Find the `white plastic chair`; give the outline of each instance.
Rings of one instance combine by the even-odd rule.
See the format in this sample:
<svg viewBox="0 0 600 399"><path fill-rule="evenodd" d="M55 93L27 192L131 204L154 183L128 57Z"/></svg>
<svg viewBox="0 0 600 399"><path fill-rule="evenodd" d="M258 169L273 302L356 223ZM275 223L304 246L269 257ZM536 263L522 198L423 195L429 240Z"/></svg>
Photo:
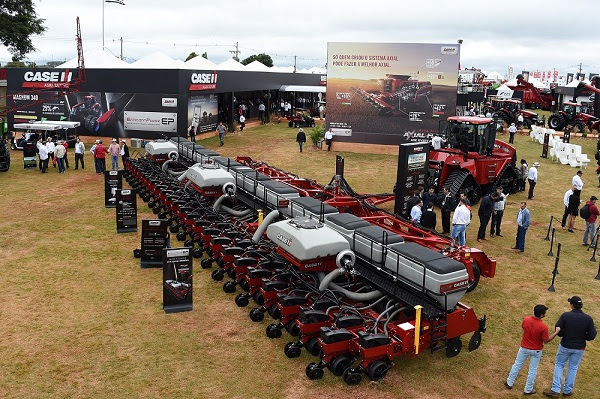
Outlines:
<svg viewBox="0 0 600 399"><path fill-rule="evenodd" d="M570 147L570 151L568 157L570 166L580 168L581 166L580 158L581 156L581 146L577 145L571 145Z"/></svg>
<svg viewBox="0 0 600 399"><path fill-rule="evenodd" d="M557 154L559 162L564 165L569 164L569 155L570 151L568 147L569 145L565 143L560 143L559 147L558 154Z"/></svg>
<svg viewBox="0 0 600 399"><path fill-rule="evenodd" d="M581 165L585 168L587 168L587 166L590 162L590 160L587 155L588 154L581 154L580 159L579 158Z"/></svg>

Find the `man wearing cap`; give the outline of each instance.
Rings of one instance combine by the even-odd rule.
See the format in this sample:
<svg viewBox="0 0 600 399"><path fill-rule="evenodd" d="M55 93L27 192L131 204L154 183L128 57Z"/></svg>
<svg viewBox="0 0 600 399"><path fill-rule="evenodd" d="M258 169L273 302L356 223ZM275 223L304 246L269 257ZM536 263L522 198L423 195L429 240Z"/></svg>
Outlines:
<svg viewBox="0 0 600 399"><path fill-rule="evenodd" d="M583 245L587 247L588 235L589 235L591 241L590 246L595 246L596 225L596 221L597 217L600 213L596 205L597 197L595 196L591 196L590 200L586 202L585 206L588 206L589 216L586 220L586 226L583 239Z"/></svg>
<svg viewBox="0 0 600 399"><path fill-rule="evenodd" d="M563 396L572 396L574 384L579 365L581 361L586 346L586 342L595 339L597 333L594 324L593 319L582 311L583 303L580 297L574 296L568 299L571 306L571 311L562 314L556 324L556 328L560 328L559 336L562 337L556 356L555 366L552 386L551 390L542 392L549 397L560 397L564 369L568 361L568 369L564 383Z"/></svg>
<svg viewBox="0 0 600 399"><path fill-rule="evenodd" d="M510 127L508 128L509 136L509 143L512 144L514 143L514 139L517 129L517 128L515 125L515 123L511 123Z"/></svg>
<svg viewBox="0 0 600 399"><path fill-rule="evenodd" d="M81 168L84 169L84 158L85 146L83 142L82 143L79 137L76 138L75 149L75 170L78 170L79 166L79 163L81 163Z"/></svg>
<svg viewBox="0 0 600 399"><path fill-rule="evenodd" d="M534 163L530 169L529 167L528 178L529 186L528 199L531 199L530 200L534 198L534 189L538 179L538 170L537 170L540 165L539 162L534 162Z"/></svg>
<svg viewBox="0 0 600 399"><path fill-rule="evenodd" d="M60 173L65 173L66 169L65 170L64 158L66 154L66 150L64 146L63 147L62 142L60 139L55 147L55 156L57 161L59 172Z"/></svg>
<svg viewBox="0 0 600 399"><path fill-rule="evenodd" d="M584 184L581 177L582 175L582 171L578 170L572 179L572 185L574 186L575 190L574 192L579 195L580 195L582 189Z"/></svg>
<svg viewBox="0 0 600 399"><path fill-rule="evenodd" d="M118 143L116 138L113 138L108 150L111 156L111 170L119 170L119 164L118 160L120 153L120 147Z"/></svg>
<svg viewBox="0 0 600 399"><path fill-rule="evenodd" d="M303 149L303 145L306 141L306 136L302 128L300 128L297 134L296 141L298 143L300 152L302 152Z"/></svg>
<svg viewBox="0 0 600 399"><path fill-rule="evenodd" d="M122 144L121 148L120 153L124 167L125 167L125 162L130 156L129 149L128 147L125 139L120 140Z"/></svg>
<svg viewBox="0 0 600 399"><path fill-rule="evenodd" d="M561 328L556 327L556 331L549 335L547 326L542 320L545 316L548 309L544 304L539 304L534 307L534 315L525 317L522 322L523 334L520 347L517 356L508 376L504 384L506 388L512 389L515 381L519 373L525 362L529 359L529 370L524 390L524 395L532 395L536 393L534 386L538 367L542 354L542 350L545 344L551 341L559 332Z"/></svg>

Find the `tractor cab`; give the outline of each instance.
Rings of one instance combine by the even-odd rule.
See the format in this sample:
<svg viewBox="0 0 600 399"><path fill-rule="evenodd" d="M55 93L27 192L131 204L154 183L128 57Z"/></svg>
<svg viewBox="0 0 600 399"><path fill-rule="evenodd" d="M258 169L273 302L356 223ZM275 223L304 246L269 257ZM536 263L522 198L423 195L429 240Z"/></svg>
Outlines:
<svg viewBox="0 0 600 399"><path fill-rule="evenodd" d="M494 148L496 133L492 118L486 118L467 116L454 116L448 118L448 124L446 128L446 139L450 147L462 150L466 152L474 152L480 155L490 155Z"/></svg>
<svg viewBox="0 0 600 399"><path fill-rule="evenodd" d="M576 115L581 112L581 107L579 104L570 102L565 102L564 101L562 110L566 116L568 121L570 121L574 120Z"/></svg>

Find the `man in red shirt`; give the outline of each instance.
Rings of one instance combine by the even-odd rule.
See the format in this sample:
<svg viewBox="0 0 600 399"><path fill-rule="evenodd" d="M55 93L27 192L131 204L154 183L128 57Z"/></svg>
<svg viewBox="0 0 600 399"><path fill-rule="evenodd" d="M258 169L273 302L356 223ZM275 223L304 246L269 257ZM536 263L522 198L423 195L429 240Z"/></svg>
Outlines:
<svg viewBox="0 0 600 399"><path fill-rule="evenodd" d="M105 170L105 161L106 151L107 153L106 147L103 146L102 141L100 139L98 144L96 144L94 154L96 170L97 173L103 173Z"/></svg>
<svg viewBox="0 0 600 399"><path fill-rule="evenodd" d="M525 317L522 323L522 327L524 331L519 350L515 362L512 367L508 377L504 383L507 389L511 389L521 369L528 358L530 359L528 375L524 390L524 395L531 395L535 394L534 384L537 374L537 369L542 355L542 351L544 344L550 342L558 333L561 329L557 327L555 332L548 336L548 327L542 320L545 316L548 308L544 305L539 304L534 307L534 315Z"/></svg>

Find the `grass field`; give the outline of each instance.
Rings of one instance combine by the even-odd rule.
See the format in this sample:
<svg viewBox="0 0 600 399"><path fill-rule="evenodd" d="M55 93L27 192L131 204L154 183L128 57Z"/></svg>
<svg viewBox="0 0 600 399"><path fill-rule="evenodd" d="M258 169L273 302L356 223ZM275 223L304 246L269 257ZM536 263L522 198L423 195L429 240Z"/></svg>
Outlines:
<svg viewBox="0 0 600 399"><path fill-rule="evenodd" d="M584 222L578 218L574 235L558 228L557 239L563 245L555 293L547 292L555 259L548 256L549 242L543 241L551 214L559 218L563 212L562 198L576 170L539 157L543 148L525 136L516 137L517 157L541 163L534 201L529 202L533 223L527 234L526 253L513 253L518 203L526 198L523 192L509 196L502 229L503 235L478 245L474 238L479 224L476 219L468 229L468 244L477 246L498 260L496 278L485 280L463 300L480 316L488 315L488 330L479 350L470 353L466 350L450 360L441 353L424 353L413 359L399 358L385 379L374 384L364 379L360 386L350 387L327 371L323 380L311 382L304 375L305 366L314 359L305 353L292 361L283 356L283 347L292 337L271 340L265 337L265 328L272 320L252 324L248 317L248 308L238 308L228 294L194 261L194 312L166 315L162 309L161 269L140 269L139 260L132 257L132 250L140 246L140 233L116 234L114 210L103 208L103 177L94 173L91 156L86 155L87 169L58 174L52 167L45 176L36 169L22 170L20 154L13 152L13 168L0 176L0 189L3 211L0 225L0 398L355 398L521 398L527 370L523 370L511 392L502 386L520 343L522 317L531 313L534 305L543 302L550 308L545 320L551 327L563 311L568 310L568 296L581 295L585 310L600 324L600 281L595 280L598 263L588 261L591 255L581 244ZM245 155L326 184L335 172L335 154L308 148L300 155L295 142L296 131L283 124L257 127L228 136L224 147L219 148L217 137L201 142L227 156ZM395 182L397 164L394 156L344 153L347 181L359 192L390 192ZM580 367L574 392L577 398L596 398L600 377L600 346L597 341L590 343ZM536 386L538 392L550 386L558 338L547 345L539 369ZM600 194L594 165L584 170L583 197ZM138 198L139 219L156 217ZM595 141L576 140L593 159Z"/></svg>

